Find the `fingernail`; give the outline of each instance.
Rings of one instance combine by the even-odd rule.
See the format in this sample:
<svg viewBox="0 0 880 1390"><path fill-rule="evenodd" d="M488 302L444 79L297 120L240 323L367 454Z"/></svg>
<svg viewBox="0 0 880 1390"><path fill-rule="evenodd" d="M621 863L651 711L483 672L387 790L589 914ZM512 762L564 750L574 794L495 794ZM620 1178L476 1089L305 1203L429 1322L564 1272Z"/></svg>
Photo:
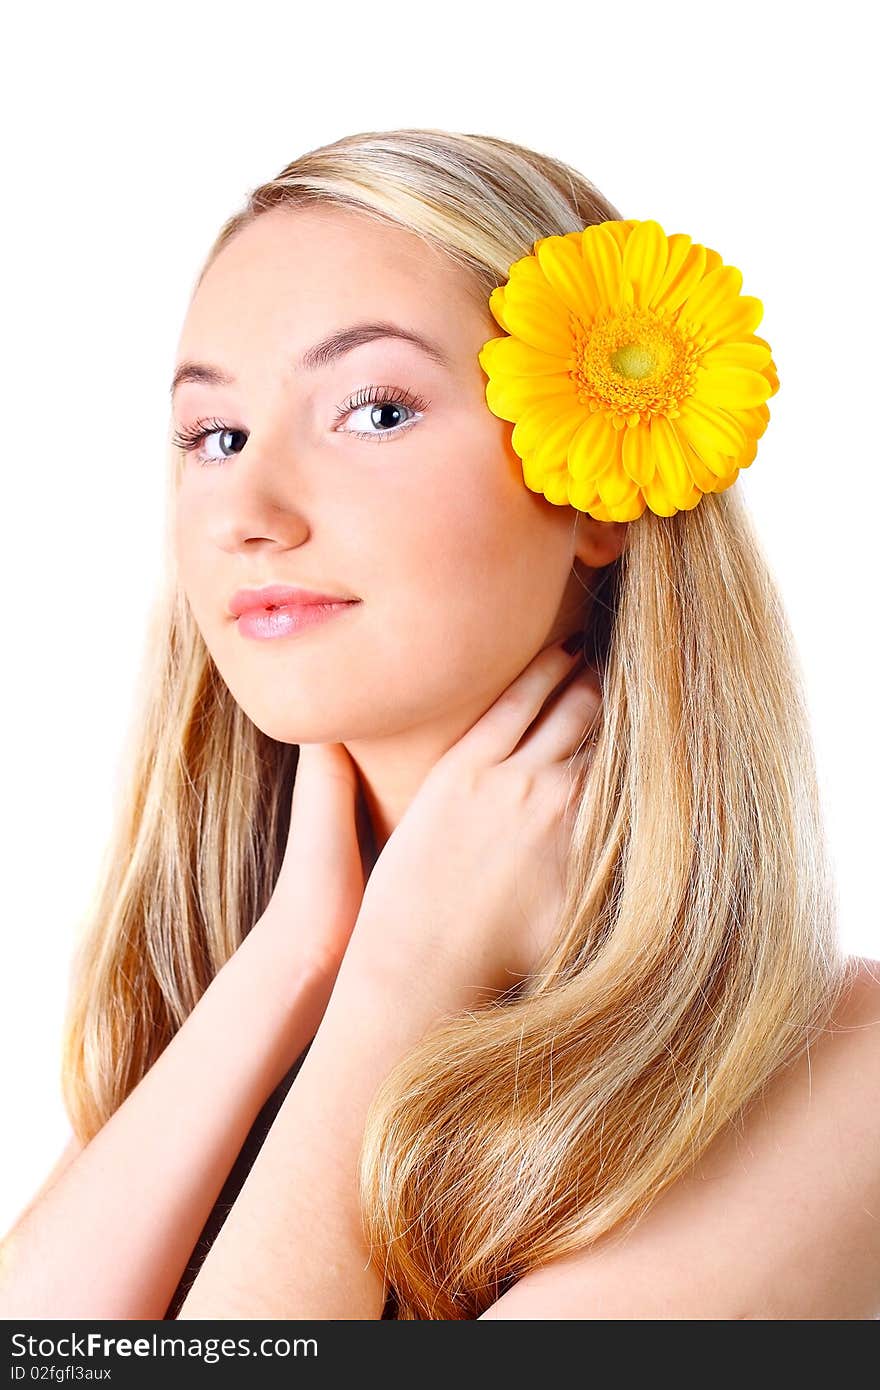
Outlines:
<svg viewBox="0 0 880 1390"><path fill-rule="evenodd" d="M565 651L570 654L573 654L583 647L585 636L585 632L581 630L570 635L562 644Z"/></svg>

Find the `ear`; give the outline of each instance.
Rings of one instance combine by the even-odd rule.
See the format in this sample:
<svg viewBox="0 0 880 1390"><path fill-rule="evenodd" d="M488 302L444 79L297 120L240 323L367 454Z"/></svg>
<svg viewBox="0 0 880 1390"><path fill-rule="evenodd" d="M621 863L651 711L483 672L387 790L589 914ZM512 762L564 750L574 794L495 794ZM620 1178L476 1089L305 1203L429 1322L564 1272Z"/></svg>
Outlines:
<svg viewBox="0 0 880 1390"><path fill-rule="evenodd" d="M598 520L583 512L578 512L574 537L576 558L591 569L600 568L619 558L624 544L629 522L609 522Z"/></svg>

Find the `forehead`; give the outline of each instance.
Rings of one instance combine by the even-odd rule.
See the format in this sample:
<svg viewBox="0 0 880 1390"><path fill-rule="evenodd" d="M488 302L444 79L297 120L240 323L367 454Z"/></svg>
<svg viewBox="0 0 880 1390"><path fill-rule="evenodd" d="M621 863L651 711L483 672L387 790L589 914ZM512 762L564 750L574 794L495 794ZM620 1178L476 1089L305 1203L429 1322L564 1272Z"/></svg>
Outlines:
<svg viewBox="0 0 880 1390"><path fill-rule="evenodd" d="M494 322L471 277L440 250L413 233L348 209L312 208L272 209L238 232L208 268L189 305L181 338L181 353L212 346L230 335L240 339L246 329L265 331L299 345L356 319L401 319L414 327L432 328L453 346L456 323L468 322L479 331Z"/></svg>

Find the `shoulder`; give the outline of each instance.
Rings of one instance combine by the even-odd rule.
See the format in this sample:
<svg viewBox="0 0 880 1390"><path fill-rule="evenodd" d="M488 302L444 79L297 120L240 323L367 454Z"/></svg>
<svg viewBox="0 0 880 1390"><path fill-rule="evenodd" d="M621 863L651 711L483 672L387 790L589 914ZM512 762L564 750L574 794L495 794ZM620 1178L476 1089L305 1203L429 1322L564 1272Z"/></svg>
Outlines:
<svg viewBox="0 0 880 1390"><path fill-rule="evenodd" d="M672 1185L634 1226L529 1272L486 1312L483 1317L609 1319L880 1319L880 960L859 957L851 962L853 976L828 1027L800 1058L773 1078L738 1120L716 1139L689 1175Z"/></svg>

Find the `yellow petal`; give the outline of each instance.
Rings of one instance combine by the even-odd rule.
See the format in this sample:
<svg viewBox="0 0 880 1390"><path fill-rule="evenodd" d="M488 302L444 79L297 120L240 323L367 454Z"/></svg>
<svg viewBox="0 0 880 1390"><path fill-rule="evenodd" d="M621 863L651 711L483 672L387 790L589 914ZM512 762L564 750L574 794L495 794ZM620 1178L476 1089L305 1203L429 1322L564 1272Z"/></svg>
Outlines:
<svg viewBox="0 0 880 1390"><path fill-rule="evenodd" d="M544 495L548 501L556 505L567 505L569 500L568 493L569 480L566 470L562 469L547 474L544 481Z"/></svg>
<svg viewBox="0 0 880 1390"><path fill-rule="evenodd" d="M507 276L508 283L516 283L525 287L530 287L538 293L542 292L546 284L546 279L535 256L528 253L511 264Z"/></svg>
<svg viewBox="0 0 880 1390"><path fill-rule="evenodd" d="M508 285L504 306L505 319L511 333L543 352L565 359L572 353L573 341L568 325L568 315L565 307L545 280L543 291L537 291L532 286L512 282Z"/></svg>
<svg viewBox="0 0 880 1390"><path fill-rule="evenodd" d="M650 425L650 443L656 468L657 478L667 496L678 509L686 509L692 497L694 480L688 467L686 457L680 446L676 432L671 422L662 416L655 416Z"/></svg>
<svg viewBox="0 0 880 1390"><path fill-rule="evenodd" d="M697 243L689 243L680 265L676 259L674 275L665 276L660 290L655 296L652 308L670 313L675 312L700 280L704 272L706 257L706 248Z"/></svg>
<svg viewBox="0 0 880 1390"><path fill-rule="evenodd" d="M591 321L601 306L596 287L580 249L580 236L576 243L569 237L546 237L535 243L538 260L548 281L557 294L585 325Z"/></svg>
<svg viewBox="0 0 880 1390"><path fill-rule="evenodd" d="M568 416L571 412L560 406L560 397L553 397L533 402L526 407L515 424L511 439L514 449L521 458L527 453L533 453L548 430L552 429L562 416Z"/></svg>
<svg viewBox="0 0 880 1390"><path fill-rule="evenodd" d="M489 408L496 417L510 421L517 421L525 406L535 401L553 396L574 397L570 376L564 374L532 377L525 383L521 379L502 376L492 379L486 384L485 395Z"/></svg>
<svg viewBox="0 0 880 1390"><path fill-rule="evenodd" d="M667 239L660 224L655 220L649 219L639 223L630 234L623 255L622 276L632 284L634 302L637 307L647 307L661 280L666 266L668 250Z"/></svg>
<svg viewBox="0 0 880 1390"><path fill-rule="evenodd" d="M535 461L548 472L565 467L567 452L572 437L583 422L584 407L575 402L574 407L564 405L560 399L555 398L556 413L550 422L546 424L534 447Z"/></svg>
<svg viewBox="0 0 880 1390"><path fill-rule="evenodd" d="M623 470L635 482L641 486L650 481L654 473L655 465L651 444L650 427L641 423L621 432L621 458Z"/></svg>
<svg viewBox="0 0 880 1390"><path fill-rule="evenodd" d="M592 507L603 506L593 481L572 479L569 475L568 486L568 500L571 505L584 512L592 512Z"/></svg>
<svg viewBox="0 0 880 1390"><path fill-rule="evenodd" d="M695 395L706 404L721 406L729 410L749 408L763 403L771 394L771 385L763 374L740 366L701 368L696 375Z"/></svg>
<svg viewBox="0 0 880 1390"><path fill-rule="evenodd" d="M711 469L711 456L720 453L736 458L744 451L747 443L747 436L741 424L722 408L705 404L692 395L681 403L676 429L684 432L698 454Z"/></svg>
<svg viewBox="0 0 880 1390"><path fill-rule="evenodd" d="M617 245L622 259L624 250L631 233L638 224L639 219L614 219L605 221L603 225L607 233L613 238Z"/></svg>
<svg viewBox="0 0 880 1390"><path fill-rule="evenodd" d="M772 389L771 394L776 394L780 385L778 376L776 372L775 363L771 360L765 369L765 373L771 384Z"/></svg>
<svg viewBox="0 0 880 1390"><path fill-rule="evenodd" d="M582 251L585 262L596 286L598 296L602 307L618 307L621 295L622 256L616 237L604 223L587 226L582 235Z"/></svg>
<svg viewBox="0 0 880 1390"><path fill-rule="evenodd" d="M721 305L706 317L702 326L707 349L726 340L741 339L752 332L759 324L763 315L763 305L761 300L751 296L741 296Z"/></svg>
<svg viewBox="0 0 880 1390"><path fill-rule="evenodd" d="M701 357L701 365L707 367L742 367L758 372L769 364L771 357L770 345L757 341L730 341L721 343L705 351Z"/></svg>
<svg viewBox="0 0 880 1390"><path fill-rule="evenodd" d="M620 433L611 427L602 411L596 411L588 414L569 443L567 458L568 470L575 480L592 483L598 474L606 469L610 463L619 457L620 443Z"/></svg>
<svg viewBox="0 0 880 1390"><path fill-rule="evenodd" d="M510 332L510 328L506 320L504 309L504 305L506 290L506 286L498 286L491 291L488 300L488 306L492 314L500 326L506 332Z"/></svg>
<svg viewBox="0 0 880 1390"><path fill-rule="evenodd" d="M625 472L617 461L596 478L596 485L601 499L609 509L614 509L629 502L639 490L638 486Z"/></svg>
<svg viewBox="0 0 880 1390"><path fill-rule="evenodd" d="M647 504L651 511L660 516L673 516L678 509L667 493L659 475L655 475L654 479L643 488L643 494Z"/></svg>
<svg viewBox="0 0 880 1390"><path fill-rule="evenodd" d="M731 460L717 455L717 466L713 469L709 468L695 451L684 433L675 429L676 421L667 421L684 458L689 472L694 483L703 493L714 491L718 484L719 479L729 472Z"/></svg>
<svg viewBox="0 0 880 1390"><path fill-rule="evenodd" d="M522 341L516 335L487 340L478 354L478 360L487 376L524 376L557 375L567 370L571 359L571 353L564 356L550 354Z"/></svg>
<svg viewBox="0 0 880 1390"><path fill-rule="evenodd" d="M711 321L713 317L720 309L725 308L738 296L742 283L742 274L736 267L722 265L705 275L694 288L681 308L679 317L680 321L688 323L698 330Z"/></svg>
<svg viewBox="0 0 880 1390"><path fill-rule="evenodd" d="M593 515L600 521L635 521L645 511L645 497L640 488L636 488L634 494L624 502L617 503L617 507L602 507L602 510L596 509Z"/></svg>
<svg viewBox="0 0 880 1390"><path fill-rule="evenodd" d="M543 494L546 475L546 471L536 460L533 452L529 450L520 455L521 459L523 478L526 485L531 491Z"/></svg>

